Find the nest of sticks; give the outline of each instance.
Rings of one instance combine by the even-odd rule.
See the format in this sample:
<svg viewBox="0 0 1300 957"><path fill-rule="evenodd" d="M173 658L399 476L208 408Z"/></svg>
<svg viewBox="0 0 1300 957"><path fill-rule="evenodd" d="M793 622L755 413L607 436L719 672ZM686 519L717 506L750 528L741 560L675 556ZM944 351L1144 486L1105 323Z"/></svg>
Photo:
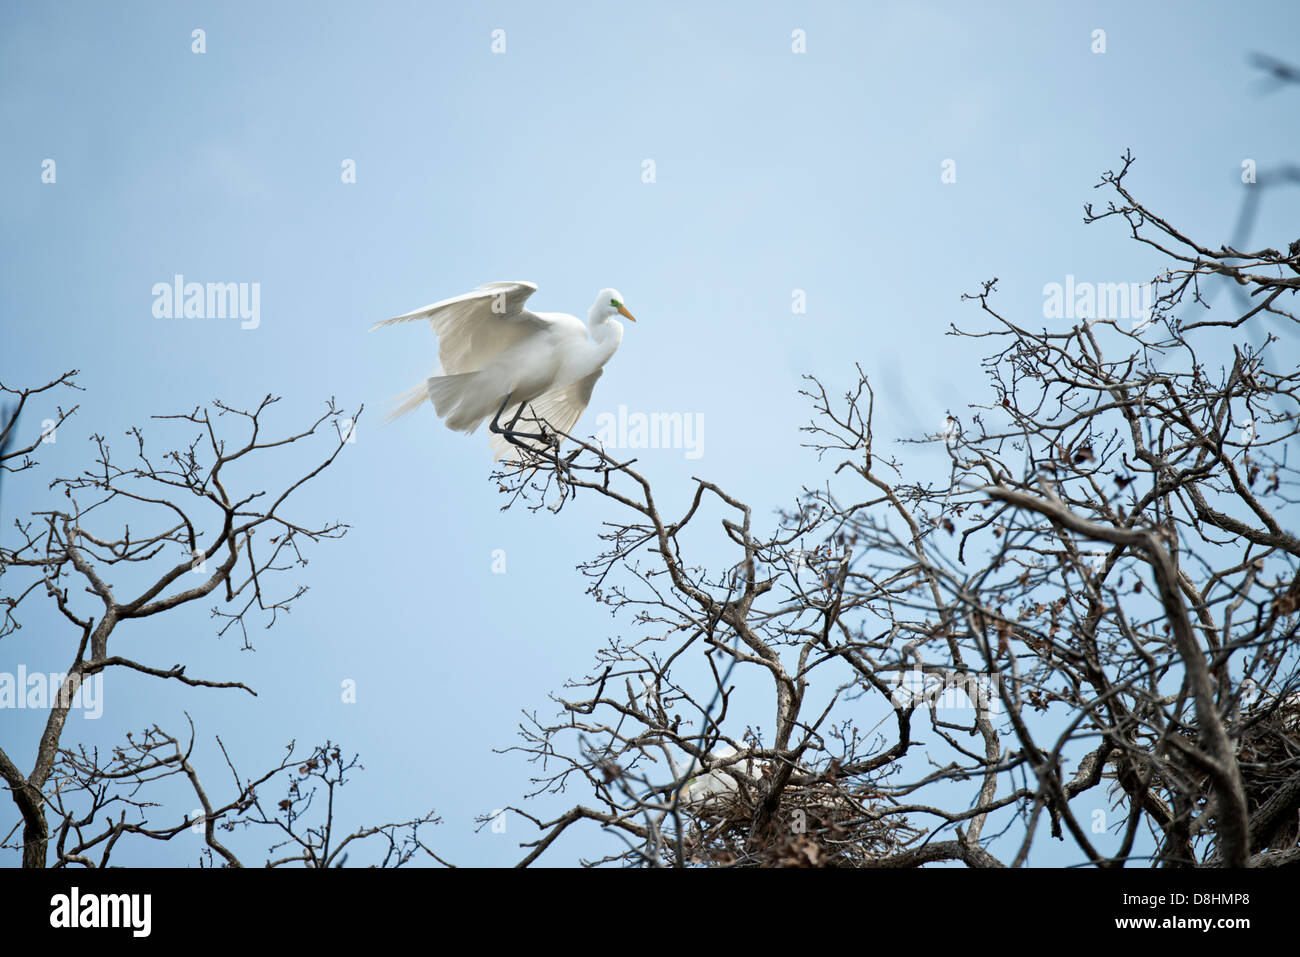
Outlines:
<svg viewBox="0 0 1300 957"><path fill-rule="evenodd" d="M682 807L684 849L690 862L715 866L770 867L860 867L903 852L923 832L909 824L904 815L889 812L893 807L872 789L822 780L810 785L788 784L782 792L776 811L757 834L758 796L742 788L715 794Z"/></svg>
<svg viewBox="0 0 1300 957"><path fill-rule="evenodd" d="M1237 755L1247 799L1249 812L1253 815L1262 807L1275 800L1282 802L1274 816L1275 823L1252 851L1295 847L1300 833L1300 789L1293 784L1300 774L1300 694L1292 694L1284 699L1270 698L1256 704L1244 717Z"/></svg>

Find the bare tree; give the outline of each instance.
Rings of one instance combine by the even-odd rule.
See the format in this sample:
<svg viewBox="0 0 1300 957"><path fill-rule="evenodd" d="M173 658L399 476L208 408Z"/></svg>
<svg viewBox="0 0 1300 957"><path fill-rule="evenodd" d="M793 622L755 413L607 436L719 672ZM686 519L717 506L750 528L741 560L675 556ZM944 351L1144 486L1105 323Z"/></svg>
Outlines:
<svg viewBox="0 0 1300 957"><path fill-rule="evenodd" d="M607 859L653 866L669 864L911 867L942 860L978 867L1025 865L1042 830L1072 846L1071 859L1107 867L1147 861L1169 867L1297 864L1300 803L1300 539L1296 539L1296 437L1300 422L1300 373L1278 336L1296 334L1300 239L1284 250L1203 246L1135 198L1129 187L1131 155L1098 184L1112 199L1086 211L1085 222L1122 222L1131 238L1164 258L1148 308L1121 317L1100 308L1070 324L1016 321L995 307L995 279L967 298L981 307L985 328L949 333L983 346L987 395L920 438L942 451L943 470L911 470L877 446L873 434L874 395L866 374L840 398L812 378L805 393L816 414L805 432L828 473L798 493L793 505L762 528L748 505L701 478L683 515L665 515L636 464L581 440L570 455L526 450L498 476L510 504L558 508L576 494L599 494L619 509L597 557L584 566L594 598L624 613L636 635L607 641L590 672L568 684L555 717L526 714L519 747L537 766L533 796L581 787L591 798L550 821L513 807L541 829L520 863L534 862L572 825L592 822L618 840ZM1223 281L1241 288L1250 306L1226 316L1210 311L1206 289ZM735 560L709 569L698 558L718 535Z"/></svg>
<svg viewBox="0 0 1300 957"><path fill-rule="evenodd" d="M0 773L19 813L20 843L23 866L42 867L62 865L104 866L124 836L166 841L192 828L203 831L208 862L238 867L240 858L219 839L219 832L240 829L274 830L268 864L338 865L363 841L373 838L388 844L379 862L398 865L425 851L418 828L438 821L434 814L342 834L335 829L335 796L357 764L329 742L300 755L291 743L282 762L258 775L243 778L221 744L232 781L228 800L211 800L192 761L195 733L191 724L186 742L156 725L132 734L109 754L64 742L65 722L84 682L118 668L185 685L254 694L245 683L192 676L184 664L161 665L116 654L112 647L122 627L211 599L219 634L235 633L251 648L250 622L255 616L270 627L308 591L304 584L282 585L283 573L306 565L304 548L342 536L348 528L341 522L308 523L292 515L293 494L331 465L344 448L354 421L331 401L308 427L271 437L264 422L278 399L268 395L250 411L223 404L153 419L180 432L179 442L156 451L138 426L128 430L129 456L115 457L109 440L94 434L94 461L82 474L52 481L53 504L14 522L14 545L0 548L1 641L22 627L22 610L33 601L49 600L67 623L67 660L29 771L21 771L6 748L0 749ZM33 468L35 452L75 410L59 409L30 444L14 438L19 416L32 398L58 388L76 388L74 371L38 388L3 391L17 398L0 427L1 467L13 473ZM197 819L182 813L165 822L155 794L161 780L183 777L204 810ZM288 476L268 489L258 485L276 472L275 461L300 449L317 448L306 463L290 463ZM285 798L269 807L258 788L287 776Z"/></svg>
<svg viewBox="0 0 1300 957"><path fill-rule="evenodd" d="M52 778L58 782L48 801L59 823L56 835L56 865L106 866L118 841L125 835L166 842L188 830L204 834L205 848L200 862L206 866L243 867L243 861L220 839L222 833L257 829L270 835L265 866L343 867L356 846L375 837L382 852L375 865L400 868L422 852L444 864L420 839L420 826L441 823L433 812L411 820L341 831L336 824L336 800L359 760L345 757L338 745L327 742L301 754L291 741L282 760L256 777L241 777L220 738L218 742L233 782L226 801L214 803L192 762L194 736L192 723L186 744L155 725L138 736L130 733L108 760L83 747L61 749ZM182 776L201 804L202 814L170 823L156 822L156 803L146 798L155 782ZM261 792L285 778L281 799L268 801Z"/></svg>
<svg viewBox="0 0 1300 957"><path fill-rule="evenodd" d="M60 405L56 410L56 418L50 420L51 424L35 435L29 444L18 446L18 424L23 412L32 396L48 392L62 386L75 389L74 378L78 373L73 370L40 387L13 389L0 384L0 394L14 397L13 403L0 406L0 480L6 474L25 471L37 465L32 453L78 409L76 405L65 412Z"/></svg>

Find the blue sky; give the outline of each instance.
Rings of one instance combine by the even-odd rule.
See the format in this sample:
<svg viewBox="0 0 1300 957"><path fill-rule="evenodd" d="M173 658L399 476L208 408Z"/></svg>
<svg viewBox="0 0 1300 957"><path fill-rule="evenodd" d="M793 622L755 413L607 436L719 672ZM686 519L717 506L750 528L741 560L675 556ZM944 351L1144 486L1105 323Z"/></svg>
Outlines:
<svg viewBox="0 0 1300 957"><path fill-rule="evenodd" d="M302 604L248 652L215 635L205 607L118 633L122 653L257 687L257 700L110 675L104 718L70 722L68 735L103 744L148 720L179 729L187 709L201 732L200 762L219 780L218 733L250 772L288 741L338 740L367 766L347 789L348 811L368 820L437 808L446 821L429 839L451 861L487 865L513 862L527 830L475 834L473 816L519 800L531 769L509 754L521 711L554 709L546 695L585 670L605 637L634 627L592 602L574 565L594 554L608 504L582 500L558 516L500 511L485 438L447 433L429 411L380 428L383 402L433 371L434 340L423 325L368 334L370 323L499 278L537 281L533 307L582 315L600 287L619 287L636 317L578 429L616 408L693 413L705 422L703 456L651 449L641 460L670 512L702 474L767 514L824 474L796 432L810 411L797 392L806 371L843 386L859 361L877 385L878 434L888 439L934 431L945 413L979 397L978 352L942 333L952 322L978 324L977 308L958 299L997 275L1003 308L1039 317L1045 282L1146 280L1156 264L1112 224L1081 224L1094 182L1129 147L1138 156L1130 186L1185 231L1212 244L1230 241L1247 157L1263 168L1300 160L1294 91L1269 92L1247 60L1251 50L1297 60L1300 6L1257 3L1248 17L1220 4L743 3L739 4L5 4L0 10L0 315L0 381L31 384L78 367L81 408L32 474L5 480L4 519L44 506L47 481L85 466L94 431L120 444L129 425L221 398L237 406L281 394L274 424L300 427L332 396L349 408L366 403L356 443L300 497L295 515L351 523L350 535L313 551ZM193 281L259 283L261 323L154 318L152 286L180 274ZM0 647L0 667L58 668L65 654L58 623L42 612ZM1280 246L1293 236L1300 190L1279 191L1264 205L1252 242ZM38 716L5 715L0 740L30 766ZM608 849L590 833L565 836L552 864ZM125 861L193 859L175 845L137 849ZM358 703L340 704L339 683L357 681ZM807 53L791 52L792 30L806 30ZM492 574L493 550L505 550L507 574ZM791 313L794 289L806 291L807 313ZM1106 53L1089 52L1096 28L1106 30ZM206 31L206 53L192 53L192 30ZM56 161L56 183L41 182L43 160ZM341 182L343 161L355 160L356 183ZM946 159L955 161L956 183L940 182ZM490 49L496 29L505 30L506 53Z"/></svg>

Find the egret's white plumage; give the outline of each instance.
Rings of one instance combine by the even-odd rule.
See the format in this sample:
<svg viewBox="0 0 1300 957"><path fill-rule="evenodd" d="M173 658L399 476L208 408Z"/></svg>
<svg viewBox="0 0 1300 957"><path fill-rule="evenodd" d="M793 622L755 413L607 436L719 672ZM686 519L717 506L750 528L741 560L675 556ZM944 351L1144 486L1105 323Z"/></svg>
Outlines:
<svg viewBox="0 0 1300 957"><path fill-rule="evenodd" d="M710 765L720 764L724 765L704 772L698 762L687 760L687 767L696 771L679 790L678 801L686 806L724 803L734 797L739 791L739 782L726 769L731 768L755 778L761 776L761 771L751 757L742 761L732 760L741 753L734 747L724 743L708 755ZM674 775L679 778L683 775L683 771L670 757Z"/></svg>
<svg viewBox="0 0 1300 957"><path fill-rule="evenodd" d="M469 292L375 324L374 328L428 318L438 340L441 371L400 397L390 419L409 413L428 400L449 429L472 433L485 421L497 415L508 396L510 401L499 421L507 424L525 406L518 428L529 433L537 430L536 418L547 423L551 431L570 432L590 400L595 383L622 340L623 327L612 317L618 313L635 322L616 289L603 289L590 308L586 325L570 314L531 312L523 304L538 288L530 282L492 282ZM514 447L503 435L494 432L490 440L497 460L506 457Z"/></svg>

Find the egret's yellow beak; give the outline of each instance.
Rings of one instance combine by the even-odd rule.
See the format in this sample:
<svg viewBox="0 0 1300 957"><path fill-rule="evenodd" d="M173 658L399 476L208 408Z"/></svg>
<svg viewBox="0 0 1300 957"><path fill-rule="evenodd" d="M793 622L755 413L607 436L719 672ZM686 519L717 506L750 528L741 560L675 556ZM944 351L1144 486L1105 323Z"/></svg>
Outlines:
<svg viewBox="0 0 1300 957"><path fill-rule="evenodd" d="M619 313L630 321L636 322L635 318L627 309L625 305L620 304L617 308Z"/></svg>

